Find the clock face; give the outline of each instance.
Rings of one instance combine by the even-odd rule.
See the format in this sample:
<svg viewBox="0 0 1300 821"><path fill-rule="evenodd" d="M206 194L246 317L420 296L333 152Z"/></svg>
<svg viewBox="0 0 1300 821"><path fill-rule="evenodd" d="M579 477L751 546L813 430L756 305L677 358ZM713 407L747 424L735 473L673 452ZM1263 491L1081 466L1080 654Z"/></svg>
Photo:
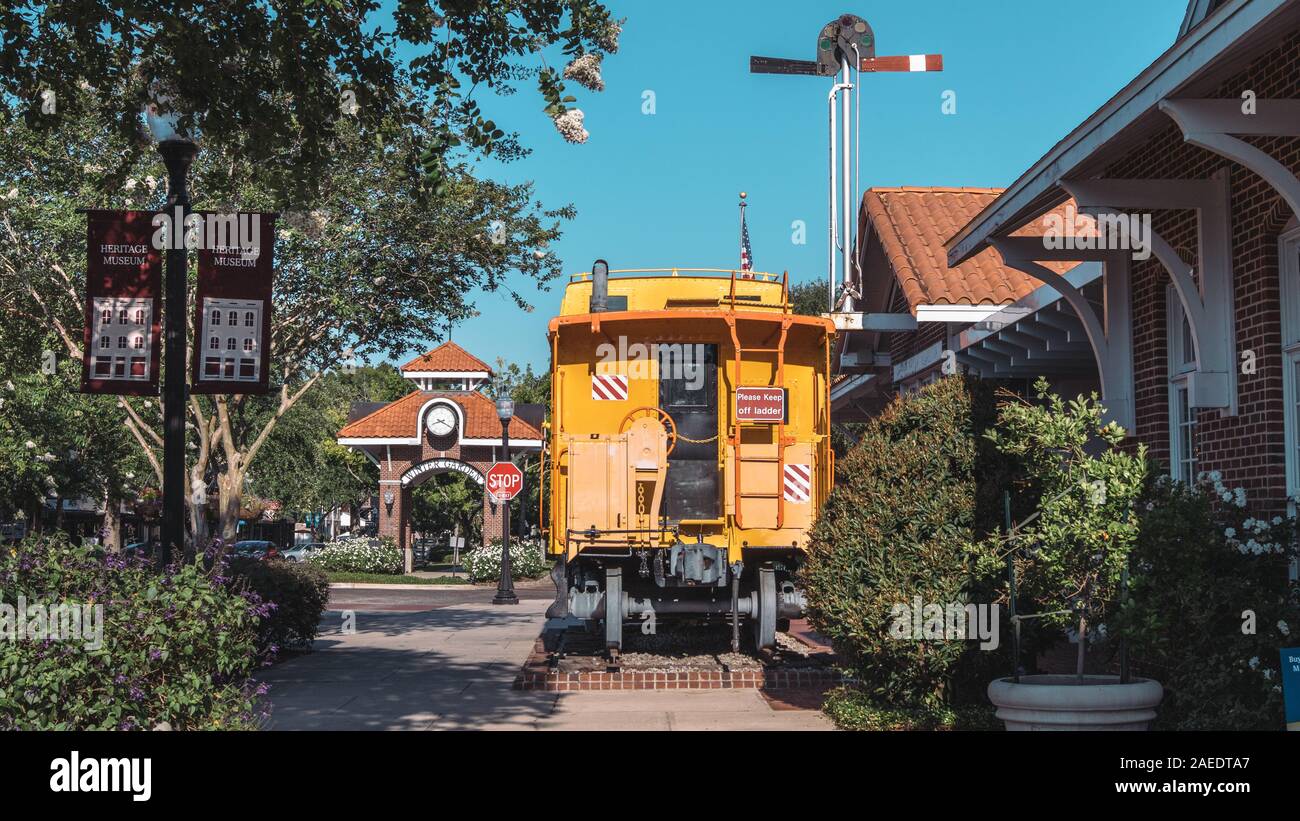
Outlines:
<svg viewBox="0 0 1300 821"><path fill-rule="evenodd" d="M457 419L455 412L449 407L444 405L438 405L430 410L426 418L426 426L431 434L439 437L448 435L455 430Z"/></svg>

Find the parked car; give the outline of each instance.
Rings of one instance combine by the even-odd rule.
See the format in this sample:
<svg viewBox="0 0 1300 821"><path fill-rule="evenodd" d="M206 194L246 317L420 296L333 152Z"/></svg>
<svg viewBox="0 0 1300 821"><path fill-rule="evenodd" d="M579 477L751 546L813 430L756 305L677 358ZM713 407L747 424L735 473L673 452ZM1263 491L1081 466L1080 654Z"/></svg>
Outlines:
<svg viewBox="0 0 1300 821"><path fill-rule="evenodd" d="M262 559L277 558L280 554L279 548L273 542L265 540L242 540L234 543L231 547L231 554L235 556Z"/></svg>
<svg viewBox="0 0 1300 821"><path fill-rule="evenodd" d="M129 557L134 556L141 556L147 559L152 559L154 555L156 547L156 542L152 540L129 543L123 547L123 554Z"/></svg>
<svg viewBox="0 0 1300 821"><path fill-rule="evenodd" d="M309 543L300 543L281 551L281 555L286 561L293 562L305 561L310 555L325 548L327 544L320 542L311 542Z"/></svg>

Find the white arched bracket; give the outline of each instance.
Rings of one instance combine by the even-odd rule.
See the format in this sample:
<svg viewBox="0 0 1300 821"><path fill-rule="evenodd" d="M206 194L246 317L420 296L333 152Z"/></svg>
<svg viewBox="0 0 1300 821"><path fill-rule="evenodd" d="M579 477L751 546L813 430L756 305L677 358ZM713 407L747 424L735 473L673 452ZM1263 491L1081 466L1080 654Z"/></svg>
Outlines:
<svg viewBox="0 0 1300 821"><path fill-rule="evenodd" d="M1197 211L1198 260L1201 267L1200 278L1194 276L1194 267L1182 261L1167 241L1153 230L1149 238L1152 252L1168 271L1191 327L1198 368L1188 378L1189 396L1194 407L1222 409L1228 416L1236 413L1236 363L1229 178L1227 169L1220 169L1205 180L1109 179L1062 181L1061 186L1074 197L1081 210L1103 220L1107 215L1164 210L1188 209Z"/></svg>
<svg viewBox="0 0 1300 821"><path fill-rule="evenodd" d="M1007 265L1041 281L1055 289L1072 308L1081 322L1093 350L1101 385L1102 399L1107 411L1107 420L1116 422L1131 435L1135 426L1130 272L1131 260L1129 251L1052 249L1045 248L1043 237L999 237L991 241ZM1064 277L1040 263L1046 261L1103 262L1104 315L1100 318L1083 293Z"/></svg>
<svg viewBox="0 0 1300 821"><path fill-rule="evenodd" d="M1300 100L1179 99L1160 101L1159 108L1174 120L1182 132L1185 140L1233 161L1251 170L1269 183L1288 203L1295 214L1300 215L1300 181L1287 167L1264 151L1242 140L1238 136L1300 136Z"/></svg>

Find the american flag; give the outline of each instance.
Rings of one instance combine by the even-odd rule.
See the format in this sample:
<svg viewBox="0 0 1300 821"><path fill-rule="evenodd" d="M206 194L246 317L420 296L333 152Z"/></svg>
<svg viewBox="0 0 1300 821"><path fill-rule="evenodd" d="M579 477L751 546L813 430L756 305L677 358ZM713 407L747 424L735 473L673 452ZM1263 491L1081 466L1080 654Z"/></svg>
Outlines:
<svg viewBox="0 0 1300 821"><path fill-rule="evenodd" d="M740 270L744 271L750 271L753 269L752 260L752 253L749 235L743 209L742 208L741 222Z"/></svg>

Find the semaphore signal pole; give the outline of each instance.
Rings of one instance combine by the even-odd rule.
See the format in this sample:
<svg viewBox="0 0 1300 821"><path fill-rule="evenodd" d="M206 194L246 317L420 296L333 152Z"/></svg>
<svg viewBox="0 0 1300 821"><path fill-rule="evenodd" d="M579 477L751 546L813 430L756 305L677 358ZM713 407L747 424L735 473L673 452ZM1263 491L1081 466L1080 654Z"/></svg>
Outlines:
<svg viewBox="0 0 1300 821"><path fill-rule="evenodd" d="M942 55L875 56L875 35L867 22L856 15L844 14L824 26L818 37L815 61L750 56L750 71L754 73L839 77L828 94L829 116L829 152L828 311L854 312L853 234L856 222L854 179L853 174L856 162L851 152L854 137L852 92L858 87L852 82L851 69L860 73L942 71ZM836 253L842 258L843 276L837 300ZM841 122L837 124L837 102Z"/></svg>

